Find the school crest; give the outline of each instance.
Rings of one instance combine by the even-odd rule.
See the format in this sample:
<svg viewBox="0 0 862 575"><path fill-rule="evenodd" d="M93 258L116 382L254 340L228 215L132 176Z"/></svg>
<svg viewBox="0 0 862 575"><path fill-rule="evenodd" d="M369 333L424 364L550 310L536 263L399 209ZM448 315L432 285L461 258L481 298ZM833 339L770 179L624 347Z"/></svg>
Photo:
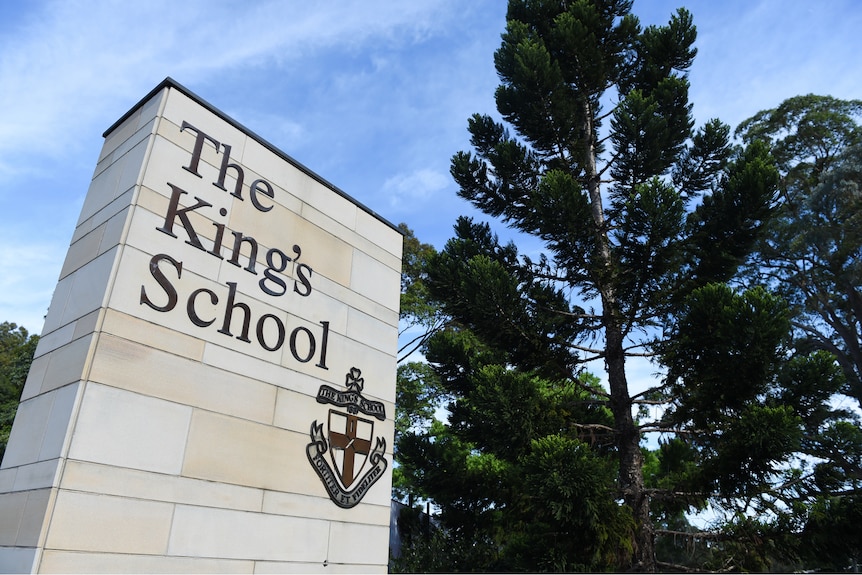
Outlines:
<svg viewBox="0 0 862 575"><path fill-rule="evenodd" d="M345 392L326 385L320 385L316 402L344 409L330 409L326 421L326 428L316 420L311 424L310 433L311 440L306 449L308 459L320 478L332 501L341 508L351 508L358 504L373 484L381 477L387 466L384 456L386 447L385 438L374 436L375 420L385 421L385 408L382 402L368 400L362 396L364 381L358 368L353 367L346 375Z"/></svg>

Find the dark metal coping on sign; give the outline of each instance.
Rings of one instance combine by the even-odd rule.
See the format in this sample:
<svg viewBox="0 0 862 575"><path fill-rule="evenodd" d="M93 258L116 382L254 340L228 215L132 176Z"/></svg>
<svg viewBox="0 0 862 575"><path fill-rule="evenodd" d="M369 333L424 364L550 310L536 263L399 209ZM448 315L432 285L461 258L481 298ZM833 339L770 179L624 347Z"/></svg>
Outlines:
<svg viewBox="0 0 862 575"><path fill-rule="evenodd" d="M394 224L331 183L232 118L170 77L167 77L113 124L102 134L104 139L137 110L158 93L165 88L175 89L188 97L206 109L256 141L287 162L304 173L349 201L367 213L396 231L402 233L400 229Z"/></svg>

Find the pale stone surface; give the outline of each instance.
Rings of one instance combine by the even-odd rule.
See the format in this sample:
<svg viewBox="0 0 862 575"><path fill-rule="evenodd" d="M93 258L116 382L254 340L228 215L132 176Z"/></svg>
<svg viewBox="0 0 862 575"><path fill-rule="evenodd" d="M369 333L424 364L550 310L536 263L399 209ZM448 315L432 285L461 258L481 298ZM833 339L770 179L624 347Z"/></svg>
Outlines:
<svg viewBox="0 0 862 575"><path fill-rule="evenodd" d="M392 350L397 349L398 339L398 334L391 328L393 327L372 316L350 308L348 316L348 325L345 335L353 339L360 341L369 346L386 353L391 353Z"/></svg>
<svg viewBox="0 0 862 575"><path fill-rule="evenodd" d="M187 204L195 204L194 197L198 196L215 205L214 214L220 208L233 209L235 197L231 193L234 188L230 180L233 172L229 171L225 180L225 190L216 187L222 155L216 157L214 147L208 144L204 148L198 171L201 177L184 168L189 166L192 157L193 137L189 131L180 132L180 127L170 122L164 120L159 124L158 135L154 140L149 165L142 181L142 185L167 198L172 195L171 184L187 192L185 199ZM254 180L247 180L246 187ZM206 160L216 161L214 165Z"/></svg>
<svg viewBox="0 0 862 575"><path fill-rule="evenodd" d="M292 389L279 388L274 417L274 425L289 430L304 434L308 434L311 421L326 413L326 408L316 401L316 393L321 383L319 380L312 380L312 385L317 382L317 388L312 388L315 394L298 393Z"/></svg>
<svg viewBox="0 0 862 575"><path fill-rule="evenodd" d="M171 90L162 114L163 118L180 127L184 121L199 128L218 141L232 146L231 156L236 160L241 158L247 136L241 131L222 119L215 116L186 95L176 90ZM210 163L215 167L220 166L221 156L215 154L215 148L208 143L204 148L204 160ZM191 150L194 143L194 135L187 129L181 134L185 147Z"/></svg>
<svg viewBox="0 0 862 575"><path fill-rule="evenodd" d="M354 231L341 226L332 220L326 215L319 212L307 206L304 206L302 213L309 221L322 228L327 230L335 236L351 245L356 249L364 253L377 260L386 266L400 271L400 259L396 258L392 253L386 250Z"/></svg>
<svg viewBox="0 0 862 575"><path fill-rule="evenodd" d="M156 214L138 207L132 220L129 232L128 241L131 246L146 248L146 254L150 256L160 253L168 254L175 259L183 262L183 273L193 272L204 277L216 278L223 261L186 243L189 236L180 225L173 225L174 237L158 229L165 224L165 218L163 214ZM190 215L189 218L193 225L196 233L200 229L200 235L214 231L210 221L197 215ZM143 272L149 275L148 268L144 266ZM207 244L208 250L212 246Z"/></svg>
<svg viewBox="0 0 862 575"><path fill-rule="evenodd" d="M78 461L69 461L66 465L63 478L64 488L78 491L113 495L138 499L206 506L217 506L222 508L249 511L262 511L263 507L264 491L223 483L160 474Z"/></svg>
<svg viewBox="0 0 862 575"><path fill-rule="evenodd" d="M43 553L39 570L44 573L138 573L142 574L161 573L198 573L207 574L226 573L254 573L255 562L251 561L148 555L93 553L48 550Z"/></svg>
<svg viewBox="0 0 862 575"><path fill-rule="evenodd" d="M38 462L57 458L62 455L65 443L67 438L72 415L78 399L79 384L75 383L58 389L49 393L54 397L48 422L46 426L39 453Z"/></svg>
<svg viewBox="0 0 862 575"><path fill-rule="evenodd" d="M262 512L280 515L287 515L299 517L310 517L335 521L349 521L367 525L388 527L390 520L390 507L387 500L387 505L361 505L351 509L344 509L333 505L329 498L274 491L264 491Z"/></svg>
<svg viewBox="0 0 862 575"><path fill-rule="evenodd" d="M14 546L17 538L18 530L27 500L28 493L24 492L9 493L0 494L0 515L3 519L0 523L0 546Z"/></svg>
<svg viewBox="0 0 862 575"><path fill-rule="evenodd" d="M8 491L19 491L23 490L48 488L54 486L59 463L59 458L20 466L15 469L16 471L13 484L9 487Z"/></svg>
<svg viewBox="0 0 862 575"><path fill-rule="evenodd" d="M87 384L86 393L82 403L69 453L70 458L177 475L182 467L186 436L193 408L91 382Z"/></svg>
<svg viewBox="0 0 862 575"><path fill-rule="evenodd" d="M174 504L103 495L74 492L61 489L57 497L45 546L50 549L56 549L143 554L165 554L170 533Z"/></svg>
<svg viewBox="0 0 862 575"><path fill-rule="evenodd" d="M35 547L38 543L42 528L46 510L48 506L51 493L51 489L39 489L26 492L27 497L19 525L15 545L23 547Z"/></svg>
<svg viewBox="0 0 862 575"><path fill-rule="evenodd" d="M400 270L393 269L372 258L363 252L354 251L354 265L350 281L351 288L360 294L389 308L397 311L399 307L400 285Z"/></svg>
<svg viewBox="0 0 862 575"><path fill-rule="evenodd" d="M64 277L78 269L90 261L99 254L99 249L107 222L105 222L76 241L71 244L68 251L61 270L60 277Z"/></svg>
<svg viewBox="0 0 862 575"><path fill-rule="evenodd" d="M315 368L313 373L308 374L288 370L280 365L259 361L252 357L215 344L207 344L204 351L204 363L224 370L231 373L240 374L281 387L287 387L311 395L316 395L320 385L330 380L320 380L320 377L333 377L334 369L324 370ZM338 379L343 379L342 374Z"/></svg>
<svg viewBox="0 0 862 575"><path fill-rule="evenodd" d="M352 366L361 369L366 385L363 394L368 397L394 403L395 399L395 386L396 358L392 355L370 347L359 341L336 334L330 334L330 349L328 361L331 373L328 377L337 385L344 385L344 375Z"/></svg>
<svg viewBox="0 0 862 575"><path fill-rule="evenodd" d="M174 515L174 526L171 533L169 554L202 557L223 557L233 559L254 559L280 561L322 562L326 559L329 522L313 519L279 516L267 514L215 509L178 505Z"/></svg>
<svg viewBox="0 0 862 575"><path fill-rule="evenodd" d="M156 117L159 109L165 98L167 90L162 90L160 94L157 94L143 106L137 109L107 136L98 160L99 164L118 151L122 152L124 146L130 141L135 141L134 135L144 126L152 122Z"/></svg>
<svg viewBox="0 0 862 575"><path fill-rule="evenodd" d="M113 200L122 195L136 184L142 167L142 163L148 148L149 140L145 139L138 143L130 150L112 164L96 178L91 186L83 205L79 223L83 222L91 217L105 206L110 204Z"/></svg>
<svg viewBox="0 0 862 575"><path fill-rule="evenodd" d="M0 524L0 546L36 547L50 493L48 489L35 490L15 492L0 495L0 514L4 519Z"/></svg>
<svg viewBox="0 0 862 575"><path fill-rule="evenodd" d="M20 405L3 460L2 467L7 468L19 466L56 458L60 455L77 391L77 385L70 385L22 402Z"/></svg>
<svg viewBox="0 0 862 575"><path fill-rule="evenodd" d="M36 355L32 363L22 393L20 400L21 402L34 397L40 393L45 374L51 357L44 355L40 357Z"/></svg>
<svg viewBox="0 0 862 575"><path fill-rule="evenodd" d="M400 270L403 248L403 239L400 233L388 226L381 226L379 220L367 212L360 210L357 215L356 232L360 235L394 256L394 263L393 268Z"/></svg>
<svg viewBox="0 0 862 575"><path fill-rule="evenodd" d="M63 265L60 277L65 277L82 267L109 249L119 244L128 214L128 207L124 207L121 211L102 222L95 228L73 242L70 247Z"/></svg>
<svg viewBox="0 0 862 575"><path fill-rule="evenodd" d="M101 307L106 294L109 278L115 262L116 248L95 258L66 278L58 286L65 284L64 297L58 301L56 291L51 306L61 313L50 313L46 319L44 330L51 331L83 316Z"/></svg>
<svg viewBox="0 0 862 575"><path fill-rule="evenodd" d="M184 476L258 488L307 493L321 483L313 473L308 473L305 457L305 446L308 442L304 435L244 420L196 410L192 419L185 460L182 470Z"/></svg>
<svg viewBox="0 0 862 575"><path fill-rule="evenodd" d="M73 243L77 241L106 222L116 221L115 216L119 213L128 208L132 203L136 193L137 186L127 190L118 196L107 206L97 212L77 226L72 239ZM112 229L106 229L106 234L114 234L117 232ZM108 244L103 238L102 244L102 248ZM109 228L113 227L114 223L109 223Z"/></svg>
<svg viewBox="0 0 862 575"><path fill-rule="evenodd" d="M37 393L44 393L63 386L80 381L86 369L90 356L90 351L93 340L93 334L72 341L66 345L56 350L51 354L39 387Z"/></svg>
<svg viewBox="0 0 862 575"><path fill-rule="evenodd" d="M352 574L375 573L387 573L386 565L363 565L331 563L298 563L276 562L256 562L255 570L255 574Z"/></svg>
<svg viewBox="0 0 862 575"><path fill-rule="evenodd" d="M330 542L328 559L333 563L356 564L386 564L388 560L388 548L383 546L370 546L366 543L370 540L377 540L388 539L389 531L389 526L374 526L340 522L331 522L329 538Z"/></svg>
<svg viewBox="0 0 862 575"><path fill-rule="evenodd" d="M388 324L394 328L397 328L399 317L398 311L386 307L376 302L359 295L347 288L323 278L320 282L321 290L334 299L343 303L353 309L373 316Z"/></svg>
<svg viewBox="0 0 862 575"><path fill-rule="evenodd" d="M217 412L264 423L272 422L277 387L236 374L230 374L195 361L103 333L100 339L99 349L90 376L91 380L115 386L146 395L165 399L184 405L197 406Z"/></svg>
<svg viewBox="0 0 862 575"><path fill-rule="evenodd" d="M0 469L0 494L14 491L15 478L16 478L19 467L10 468Z"/></svg>
<svg viewBox="0 0 862 575"><path fill-rule="evenodd" d="M105 315L102 331L128 340L137 342L151 348L169 352L175 355L198 361L202 360L205 343L199 339L164 327L160 325L144 321L133 316L109 309Z"/></svg>
<svg viewBox="0 0 862 575"><path fill-rule="evenodd" d="M310 265L316 275L321 275L344 285L348 284L350 277L352 250L351 246L331 233L305 220L295 213L277 204L271 211L262 214L249 206L231 213L229 228L254 236L261 243L270 247L277 247L289 255L293 256L292 247L295 243L300 246L302 253L299 262Z"/></svg>
<svg viewBox="0 0 862 575"><path fill-rule="evenodd" d="M73 276L67 276L60 279L55 287L42 331L43 334L48 334L60 327L61 327L62 312L67 300L73 281Z"/></svg>
<svg viewBox="0 0 862 575"><path fill-rule="evenodd" d="M98 321L101 316L101 309L93 312L73 322L74 328L74 332L71 339L74 340L85 337L91 334L96 328Z"/></svg>
<svg viewBox="0 0 862 575"><path fill-rule="evenodd" d="M311 194L305 199L306 204L315 209L319 212L327 215L334 220L350 229L355 229L356 214L358 210L355 204L338 194L333 194L321 184L317 184L317 190L313 189Z"/></svg>

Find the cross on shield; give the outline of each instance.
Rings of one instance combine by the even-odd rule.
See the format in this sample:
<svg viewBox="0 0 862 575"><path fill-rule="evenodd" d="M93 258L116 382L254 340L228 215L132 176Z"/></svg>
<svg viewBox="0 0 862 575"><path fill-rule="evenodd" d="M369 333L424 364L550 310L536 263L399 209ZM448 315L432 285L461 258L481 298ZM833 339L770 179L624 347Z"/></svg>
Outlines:
<svg viewBox="0 0 862 575"><path fill-rule="evenodd" d="M372 448L373 427L374 423L370 420L358 417L356 415L330 410L329 415L329 441L331 457L335 468L345 488L349 488L359 475Z"/></svg>

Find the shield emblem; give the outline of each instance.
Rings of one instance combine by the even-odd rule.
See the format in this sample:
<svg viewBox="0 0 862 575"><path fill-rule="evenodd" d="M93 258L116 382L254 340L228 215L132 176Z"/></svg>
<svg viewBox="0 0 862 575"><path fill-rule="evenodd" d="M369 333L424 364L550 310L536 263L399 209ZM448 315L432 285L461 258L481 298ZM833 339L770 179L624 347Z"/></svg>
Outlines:
<svg viewBox="0 0 862 575"><path fill-rule="evenodd" d="M328 438L330 455L334 468L345 489L349 489L353 482L359 477L371 451L374 425L373 421L348 413L333 410L329 410Z"/></svg>

